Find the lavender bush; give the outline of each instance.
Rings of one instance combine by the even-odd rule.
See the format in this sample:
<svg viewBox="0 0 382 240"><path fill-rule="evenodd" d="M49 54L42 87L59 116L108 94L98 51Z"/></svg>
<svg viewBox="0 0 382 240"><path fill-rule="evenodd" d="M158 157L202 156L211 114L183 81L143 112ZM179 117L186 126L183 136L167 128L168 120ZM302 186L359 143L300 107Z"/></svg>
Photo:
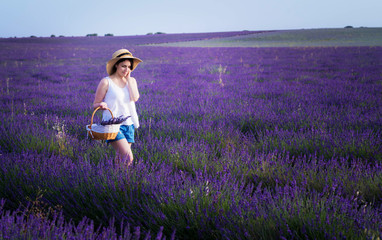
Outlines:
<svg viewBox="0 0 382 240"><path fill-rule="evenodd" d="M116 239L114 240L121 239L140 239L141 236L149 240L151 237L150 233L142 234L139 227L135 228L133 232L131 233L129 225L125 227L121 225L121 234L117 234L117 232L112 221L109 223L110 227L103 227L96 228L91 220L85 218L78 223L77 225L72 222L66 222L62 214L56 213L52 214L51 220L46 217L48 216L42 216L40 207L35 209L39 212L31 212L29 211L35 208L28 208L22 211L5 211L3 208L5 202L3 199L0 207L0 238L3 239L90 239ZM156 239L162 239L162 228L156 236Z"/></svg>
<svg viewBox="0 0 382 240"><path fill-rule="evenodd" d="M1 39L0 77L1 81L0 140L0 197L7 200L2 208L2 229L13 229L15 222L22 221L25 226L46 226L70 237L77 225L89 226L96 239L101 238L101 230L97 231L98 226L105 226L106 231L116 237L133 236L134 231L120 226L126 223L140 228L143 237L150 233L158 233L157 238L204 239L376 239L382 235L382 146L381 141L382 47L284 48L193 48L141 46L147 44L213 38L214 34L186 34L103 38L9 39ZM91 106L98 81L105 76L105 64L113 50L125 47L145 61L134 72L142 96L137 105L142 127L136 131L136 142L133 149L136 161L128 171L113 164L113 150L104 143L87 139L84 125L89 124L93 110ZM26 206L38 198L42 204L39 209L44 213L55 210L41 222L26 208L24 218L19 218L20 206ZM250 32L216 33L215 37L231 36Z"/></svg>

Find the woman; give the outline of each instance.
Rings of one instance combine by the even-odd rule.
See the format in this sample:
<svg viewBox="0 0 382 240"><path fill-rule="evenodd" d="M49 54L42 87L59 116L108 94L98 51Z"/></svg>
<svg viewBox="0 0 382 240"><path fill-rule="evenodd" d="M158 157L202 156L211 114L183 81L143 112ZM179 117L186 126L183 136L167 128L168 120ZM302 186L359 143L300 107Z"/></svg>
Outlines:
<svg viewBox="0 0 382 240"><path fill-rule="evenodd" d="M107 62L106 68L109 76L102 79L98 85L95 96L93 107L94 109L98 107L103 110L110 109L115 117L124 116L131 116L121 124L120 130L117 136L114 140L107 140L112 146L116 152L116 160L118 164L125 163L128 167L133 161L133 154L131 150L131 144L134 143L134 129L139 127L139 122L135 107L135 103L140 97L137 85L136 79L130 76L131 73L142 60L133 56L127 49L120 49L113 54L111 59ZM103 120L107 120L111 118L111 115L109 111L103 111Z"/></svg>

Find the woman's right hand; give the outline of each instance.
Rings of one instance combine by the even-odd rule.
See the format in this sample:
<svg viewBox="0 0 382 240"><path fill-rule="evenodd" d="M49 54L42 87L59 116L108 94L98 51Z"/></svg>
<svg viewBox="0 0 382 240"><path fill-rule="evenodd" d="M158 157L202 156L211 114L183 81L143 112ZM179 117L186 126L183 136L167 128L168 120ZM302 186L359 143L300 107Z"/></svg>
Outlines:
<svg viewBox="0 0 382 240"><path fill-rule="evenodd" d="M94 109L100 107L101 110L107 110L108 108L107 103L105 102L101 102L99 103L93 104L93 107Z"/></svg>

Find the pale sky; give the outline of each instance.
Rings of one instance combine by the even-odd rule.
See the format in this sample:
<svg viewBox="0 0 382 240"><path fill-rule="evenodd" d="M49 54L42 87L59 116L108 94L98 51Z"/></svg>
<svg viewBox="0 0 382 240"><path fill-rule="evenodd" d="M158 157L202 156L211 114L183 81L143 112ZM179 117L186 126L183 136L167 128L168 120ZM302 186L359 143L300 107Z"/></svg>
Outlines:
<svg viewBox="0 0 382 240"><path fill-rule="evenodd" d="M349 25L356 27L382 27L382 0L244 0L134 0L1 0L0 11L0 37L28 37L32 35L39 37L48 37L52 35L75 36L84 36L90 33L97 33L100 37L110 32L116 36L143 35L151 32L180 33L217 32L252 30L276 30L322 28L342 28Z"/></svg>

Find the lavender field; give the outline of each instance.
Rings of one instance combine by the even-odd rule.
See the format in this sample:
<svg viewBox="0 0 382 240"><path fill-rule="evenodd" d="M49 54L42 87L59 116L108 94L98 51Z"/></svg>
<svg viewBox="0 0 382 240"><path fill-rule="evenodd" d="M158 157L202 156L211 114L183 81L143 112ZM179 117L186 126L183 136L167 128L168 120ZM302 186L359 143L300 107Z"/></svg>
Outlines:
<svg viewBox="0 0 382 240"><path fill-rule="evenodd" d="M0 39L0 161L0 239L270 239L381 239L382 232L382 46L293 47L255 48L237 46L208 48L158 46L154 44L245 36L256 33L244 31L222 33L172 34L120 37L96 37ZM106 75L105 65L114 51L125 47L144 61L132 74L137 79L141 97L137 104L141 126L136 132L136 142L133 146L135 164L127 170L113 165L113 149L104 142L89 140L84 126L90 123L93 99L98 82Z"/></svg>

